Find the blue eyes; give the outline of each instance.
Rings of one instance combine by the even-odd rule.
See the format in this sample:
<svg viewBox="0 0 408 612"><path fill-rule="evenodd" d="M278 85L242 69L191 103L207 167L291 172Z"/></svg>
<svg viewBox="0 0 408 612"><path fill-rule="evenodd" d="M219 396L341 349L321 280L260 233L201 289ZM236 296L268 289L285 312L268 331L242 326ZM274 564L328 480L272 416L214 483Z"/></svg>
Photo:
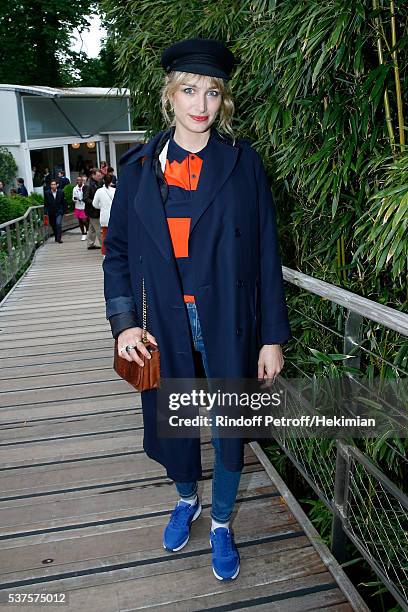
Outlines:
<svg viewBox="0 0 408 612"><path fill-rule="evenodd" d="M207 93L212 94L214 94L209 97L217 97L219 96L219 92L215 90L211 90ZM193 88L189 87L187 87L182 90L182 91L187 94L188 94L193 91Z"/></svg>

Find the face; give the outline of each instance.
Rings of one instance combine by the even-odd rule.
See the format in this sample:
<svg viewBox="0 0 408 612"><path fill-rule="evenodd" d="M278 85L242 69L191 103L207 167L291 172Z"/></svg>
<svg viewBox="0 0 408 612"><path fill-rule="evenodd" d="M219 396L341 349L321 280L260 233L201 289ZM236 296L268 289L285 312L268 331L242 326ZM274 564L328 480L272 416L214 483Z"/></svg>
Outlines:
<svg viewBox="0 0 408 612"><path fill-rule="evenodd" d="M76 179L76 184L79 186L81 186L83 182L82 179L81 175L80 177L79 175Z"/></svg>
<svg viewBox="0 0 408 612"><path fill-rule="evenodd" d="M102 173L99 171L97 171L94 176L95 181L100 181L102 177Z"/></svg>
<svg viewBox="0 0 408 612"><path fill-rule="evenodd" d="M51 188L54 192L57 188L57 185L55 181L52 181L51 184Z"/></svg>
<svg viewBox="0 0 408 612"><path fill-rule="evenodd" d="M4 188L4 184L1 180L0 182L0 190L3 190Z"/></svg>
<svg viewBox="0 0 408 612"><path fill-rule="evenodd" d="M173 94L172 101L176 119L176 123L180 123L185 129L195 133L201 133L207 131L216 118L221 105L222 98L221 93L217 88L211 87L211 78L203 75L198 76L191 74L191 77L187 77L178 87L177 91Z"/></svg>

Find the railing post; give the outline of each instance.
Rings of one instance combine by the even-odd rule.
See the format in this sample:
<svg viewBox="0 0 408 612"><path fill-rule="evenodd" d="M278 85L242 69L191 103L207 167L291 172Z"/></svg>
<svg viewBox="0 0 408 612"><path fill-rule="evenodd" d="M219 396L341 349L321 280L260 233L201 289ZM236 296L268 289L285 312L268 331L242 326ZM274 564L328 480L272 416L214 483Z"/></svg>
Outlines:
<svg viewBox="0 0 408 612"><path fill-rule="evenodd" d="M336 445L337 449L336 460L335 480L334 487L334 506L335 511L333 515L331 538L332 542L331 549L333 554L339 563L346 561L346 546L347 536L343 528L343 524L347 519L347 499L349 471L349 457L346 450L346 447L341 440L337 440Z"/></svg>
<svg viewBox="0 0 408 612"><path fill-rule="evenodd" d="M30 254L30 256L32 252L35 244L35 234L34 227L33 223L32 210L30 209L28 217L29 217L30 229Z"/></svg>
<svg viewBox="0 0 408 612"><path fill-rule="evenodd" d="M357 369L360 369L360 353L361 355L360 347L362 335L362 316L354 311L347 310L343 344L343 353L348 355L353 354L353 356L346 360L346 364Z"/></svg>
<svg viewBox="0 0 408 612"><path fill-rule="evenodd" d="M336 442L337 451L336 458L334 493L334 501L335 511L333 515L332 528L332 551L337 560L341 563L346 560L346 546L347 536L343 528L343 524L346 519L346 508L349 468L349 459L344 442L339 438ZM362 326L362 315L353 311L347 309L343 342L343 355L352 355L346 362L347 366L360 369L360 350ZM347 377L345 381L345 387L350 387L351 381L353 374L346 372ZM345 398L346 393L346 389L342 385L342 392Z"/></svg>
<svg viewBox="0 0 408 612"><path fill-rule="evenodd" d="M8 268L9 272L7 275L7 282L14 280L15 276L15 264L13 254L11 231L9 224L6 228L7 247L8 255Z"/></svg>
<svg viewBox="0 0 408 612"><path fill-rule="evenodd" d="M28 234L28 226L27 219L25 216L23 220L24 230L24 249L25 258L26 260L29 255Z"/></svg>

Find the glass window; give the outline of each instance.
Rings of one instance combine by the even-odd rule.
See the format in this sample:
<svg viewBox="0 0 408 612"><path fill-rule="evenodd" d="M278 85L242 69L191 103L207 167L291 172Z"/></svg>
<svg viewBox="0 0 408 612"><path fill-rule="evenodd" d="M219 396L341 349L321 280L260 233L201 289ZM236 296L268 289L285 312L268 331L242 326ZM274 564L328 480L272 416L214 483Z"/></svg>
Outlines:
<svg viewBox="0 0 408 612"><path fill-rule="evenodd" d="M107 131L115 131L128 130L127 98L85 98L81 97L71 98L57 98L56 102L60 109L55 104L52 99L35 96L24 96L23 99L28 140L53 137L79 136L70 122L71 122L81 134L85 137ZM69 122L64 115L68 116Z"/></svg>

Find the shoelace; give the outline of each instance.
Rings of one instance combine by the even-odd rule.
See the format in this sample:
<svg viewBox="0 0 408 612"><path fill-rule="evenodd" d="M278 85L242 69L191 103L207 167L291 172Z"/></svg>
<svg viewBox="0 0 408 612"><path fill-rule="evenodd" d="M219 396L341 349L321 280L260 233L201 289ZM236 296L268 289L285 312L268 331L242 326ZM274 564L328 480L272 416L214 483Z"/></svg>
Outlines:
<svg viewBox="0 0 408 612"><path fill-rule="evenodd" d="M230 531L223 531L216 533L214 531L215 537L213 540L215 544L217 554L220 554L220 556L228 556L232 551L232 537Z"/></svg>
<svg viewBox="0 0 408 612"><path fill-rule="evenodd" d="M171 517L171 522L174 527L181 527L186 525L188 521L189 515L188 511L189 507L187 506L177 505L172 512Z"/></svg>

